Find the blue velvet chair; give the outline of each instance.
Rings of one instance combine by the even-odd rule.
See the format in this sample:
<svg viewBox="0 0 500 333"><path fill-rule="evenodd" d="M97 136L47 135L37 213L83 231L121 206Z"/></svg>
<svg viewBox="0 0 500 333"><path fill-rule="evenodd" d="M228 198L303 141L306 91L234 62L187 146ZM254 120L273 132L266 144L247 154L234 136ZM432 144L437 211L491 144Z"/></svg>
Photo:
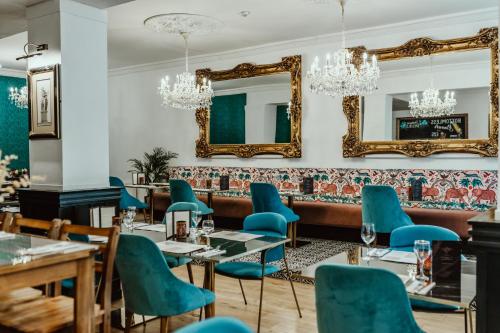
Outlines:
<svg viewBox="0 0 500 333"><path fill-rule="evenodd" d="M278 191L274 185L269 183L251 183L250 186L253 209L253 213L273 212L280 214L285 217L287 224L297 223L301 217L293 212L293 210L286 206L282 201ZM292 244L295 248L296 236L296 231L291 233L292 239ZM296 229L296 224L292 225Z"/></svg>
<svg viewBox="0 0 500 333"><path fill-rule="evenodd" d="M122 180L117 177L109 177L110 186L113 186L120 187L121 196L120 201L120 210L124 210L131 206L144 210L148 208L147 204L139 200L133 196L129 194L125 187L125 185Z"/></svg>
<svg viewBox="0 0 500 333"><path fill-rule="evenodd" d="M207 306L215 301L215 295L210 291L185 282L177 278L170 270L163 255L157 246L152 240L140 235L122 234L119 241L115 263L121 279L126 313L126 332L129 331L133 314L161 317L161 332L167 332L168 317L183 314Z"/></svg>
<svg viewBox="0 0 500 333"><path fill-rule="evenodd" d="M202 215L206 215L213 214L213 209L209 208L205 203L197 199L190 185L185 180L179 179L172 179L169 180L171 200L172 204L180 202L187 202L196 203L198 207L198 211L200 211Z"/></svg>
<svg viewBox="0 0 500 333"><path fill-rule="evenodd" d="M329 264L318 267L315 274L315 287L318 333L341 333L345 332L354 333L423 333L416 322L413 315L405 288L400 278L391 272L381 269L348 265L341 265Z"/></svg>
<svg viewBox="0 0 500 333"><path fill-rule="evenodd" d="M166 255L165 254L165 258L169 267L172 268L178 267L184 265L186 265L190 282L194 284L191 262L192 260L188 258L184 257L177 257ZM162 222L163 224L167 224L167 214L172 213L178 211L198 211L198 205L194 203L188 202L179 202L173 204L169 206L165 215Z"/></svg>
<svg viewBox="0 0 500 333"><path fill-rule="evenodd" d="M246 298L241 280L261 280L259 311L258 322L258 332L260 332L261 315L262 307L264 280L265 276L278 272L280 268L269 263L274 261L283 260L285 265L286 273L290 283L295 300L299 316L302 317L298 301L296 295L293 283L291 279L286 258L285 247L282 245L277 247L263 252L261 258L261 263L249 262L229 262L215 265L215 272L221 275L238 279L245 305L247 304ZM245 218L243 226L244 232L273 237L286 238L287 226L286 220L283 216L277 213L255 213Z"/></svg>
<svg viewBox="0 0 500 333"><path fill-rule="evenodd" d="M432 243L432 241L459 241L460 239L456 233L448 229L436 226L428 225L412 225L398 228L393 231L390 236L390 248L396 250L409 252L413 252L413 248L415 240L426 240ZM411 304L413 308L429 310L454 311L459 309L454 306L443 305L417 300L411 299Z"/></svg>
<svg viewBox="0 0 500 333"><path fill-rule="evenodd" d="M252 331L246 324L239 320L234 318L228 317L219 317L215 318L211 318L199 323L192 324L176 331L174 333L252 333Z"/></svg>
<svg viewBox="0 0 500 333"><path fill-rule="evenodd" d="M402 226L413 225L411 218L407 215L401 207L399 200L395 191L392 187L380 185L365 185L362 190L362 223L373 223L375 226L375 231L378 233L390 233L395 229Z"/></svg>

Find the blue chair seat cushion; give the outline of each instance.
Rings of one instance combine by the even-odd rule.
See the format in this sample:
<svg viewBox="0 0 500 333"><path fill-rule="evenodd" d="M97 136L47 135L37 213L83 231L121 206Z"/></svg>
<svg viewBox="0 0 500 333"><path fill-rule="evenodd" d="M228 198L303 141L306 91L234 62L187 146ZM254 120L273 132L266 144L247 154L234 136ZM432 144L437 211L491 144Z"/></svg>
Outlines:
<svg viewBox="0 0 500 333"><path fill-rule="evenodd" d="M230 262L216 265L215 268L216 273L223 275L237 278L248 279L257 279L262 277L262 266L260 263L248 262ZM272 265L265 265L264 274L266 276L275 273L279 271L279 267Z"/></svg>
<svg viewBox="0 0 500 333"><path fill-rule="evenodd" d="M196 202L198 206L198 210L202 212L202 213L200 214L205 215L213 214L214 210L213 209L208 207L205 203L200 200L196 199Z"/></svg>
<svg viewBox="0 0 500 333"><path fill-rule="evenodd" d="M192 261L191 259L183 257L177 257L166 255L164 255L166 261L169 267L169 268L173 268L181 266L186 264Z"/></svg>

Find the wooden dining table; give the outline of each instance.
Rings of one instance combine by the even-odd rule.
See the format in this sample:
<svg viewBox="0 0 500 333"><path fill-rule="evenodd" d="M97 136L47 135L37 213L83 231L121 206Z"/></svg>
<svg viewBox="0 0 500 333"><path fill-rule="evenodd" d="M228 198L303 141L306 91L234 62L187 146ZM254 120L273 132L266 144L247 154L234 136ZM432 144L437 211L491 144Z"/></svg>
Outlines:
<svg viewBox="0 0 500 333"><path fill-rule="evenodd" d="M66 252L37 255L26 254L26 250L61 242L33 236L16 234L7 239L3 233L0 237L0 294L27 287L39 286L66 279L75 278L74 311L74 332L81 333L95 332L95 324L94 307L95 303L94 288L94 278L95 270L94 255L98 249L97 246L83 244L76 249Z"/></svg>

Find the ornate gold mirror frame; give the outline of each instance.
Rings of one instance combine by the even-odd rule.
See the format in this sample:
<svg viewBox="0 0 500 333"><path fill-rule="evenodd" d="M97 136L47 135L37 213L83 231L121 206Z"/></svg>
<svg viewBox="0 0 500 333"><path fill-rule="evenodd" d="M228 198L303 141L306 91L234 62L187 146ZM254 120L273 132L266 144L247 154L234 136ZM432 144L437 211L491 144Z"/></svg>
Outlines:
<svg viewBox="0 0 500 333"><path fill-rule="evenodd" d="M284 57L280 63L257 65L249 63L242 63L230 70L213 71L209 68L197 70L196 73L199 84L205 77L213 82L218 81L237 79L276 74L289 72L291 76L291 104L290 108L291 138L290 143L250 144L210 144L209 140L210 134L210 115L208 109L198 109L196 112L196 120L199 127L199 137L196 141L196 157L203 157L207 158L216 155L235 155L242 158L249 158L256 155L263 154L274 154L281 155L286 158L296 158L301 157L301 130L302 108L301 73L301 55Z"/></svg>
<svg viewBox="0 0 500 333"><path fill-rule="evenodd" d="M343 98L343 110L348 122L348 132L343 137L343 157L358 157L373 154L399 153L411 157L423 157L438 153L451 152L472 153L490 157L496 157L498 153L498 122L499 112L498 89L499 68L498 59L498 28L494 27L480 30L478 34L474 36L447 40L435 40L428 38L419 38L411 40L399 47L370 50L367 53L376 55L379 61L388 61L411 57L425 56L447 52L466 51L485 49L491 49L491 72L490 95L489 132L489 139L454 139L420 140L368 141L362 141L362 136L360 124L361 119L360 104L360 96L347 97ZM361 63L361 55L365 51L364 47L352 48L357 64Z"/></svg>

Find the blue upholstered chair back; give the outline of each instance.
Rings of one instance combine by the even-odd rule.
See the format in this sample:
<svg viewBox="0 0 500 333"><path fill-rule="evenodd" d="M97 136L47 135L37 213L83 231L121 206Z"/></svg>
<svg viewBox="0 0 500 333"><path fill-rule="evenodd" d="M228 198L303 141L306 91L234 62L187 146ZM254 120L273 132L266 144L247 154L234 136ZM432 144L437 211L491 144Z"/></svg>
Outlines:
<svg viewBox="0 0 500 333"><path fill-rule="evenodd" d="M286 238L287 232L287 224L286 220L281 214L268 212L266 213L256 213L246 217L243 224L243 230L246 232L264 235L266 236ZM266 262L270 262L283 259L285 249L283 245L267 251Z"/></svg>
<svg viewBox="0 0 500 333"><path fill-rule="evenodd" d="M393 230L399 227L413 224L410 217L403 210L400 205L399 200L395 191L392 187L379 185L365 185L362 190L362 219L363 223L374 223L376 232L381 233L389 233Z"/></svg>
<svg viewBox="0 0 500 333"><path fill-rule="evenodd" d="M110 186L113 186L125 188L125 185L121 179L117 177L111 176L109 178Z"/></svg>
<svg viewBox="0 0 500 333"><path fill-rule="evenodd" d="M158 247L152 240L140 235L121 234L115 262L122 284L126 309L138 314L157 316L172 316L204 306L204 295L200 289L179 279L170 271L164 257Z"/></svg>
<svg viewBox="0 0 500 333"><path fill-rule="evenodd" d="M197 202L197 199L190 185L185 180L181 179L171 179L169 181L170 187L171 203L184 202Z"/></svg>
<svg viewBox="0 0 500 333"><path fill-rule="evenodd" d="M429 225L412 225L398 228L392 231L390 238L390 247L395 249L413 251L413 248L415 240L428 240L429 242L436 241L459 241L460 239L456 233L448 229L441 227Z"/></svg>
<svg viewBox="0 0 500 333"><path fill-rule="evenodd" d="M218 317L214 318L208 319L201 322L195 323L175 331L175 333L252 333L252 331L246 324L239 320L234 318L226 317Z"/></svg>
<svg viewBox="0 0 500 333"><path fill-rule="evenodd" d="M251 183L250 186L252 203L253 205L253 213L270 212L276 212L280 210L283 205L281 198L277 189L273 184L265 183Z"/></svg>
<svg viewBox="0 0 500 333"><path fill-rule="evenodd" d="M355 333L422 333L413 316L406 290L400 278L391 272L382 269L354 266L336 265L332 264L319 266L316 271L315 287L318 333L344 332Z"/></svg>
<svg viewBox="0 0 500 333"><path fill-rule="evenodd" d="M198 210L198 206L196 203L190 202L177 202L175 203L170 205L167 209L167 213L177 211L194 211L194 212Z"/></svg>

